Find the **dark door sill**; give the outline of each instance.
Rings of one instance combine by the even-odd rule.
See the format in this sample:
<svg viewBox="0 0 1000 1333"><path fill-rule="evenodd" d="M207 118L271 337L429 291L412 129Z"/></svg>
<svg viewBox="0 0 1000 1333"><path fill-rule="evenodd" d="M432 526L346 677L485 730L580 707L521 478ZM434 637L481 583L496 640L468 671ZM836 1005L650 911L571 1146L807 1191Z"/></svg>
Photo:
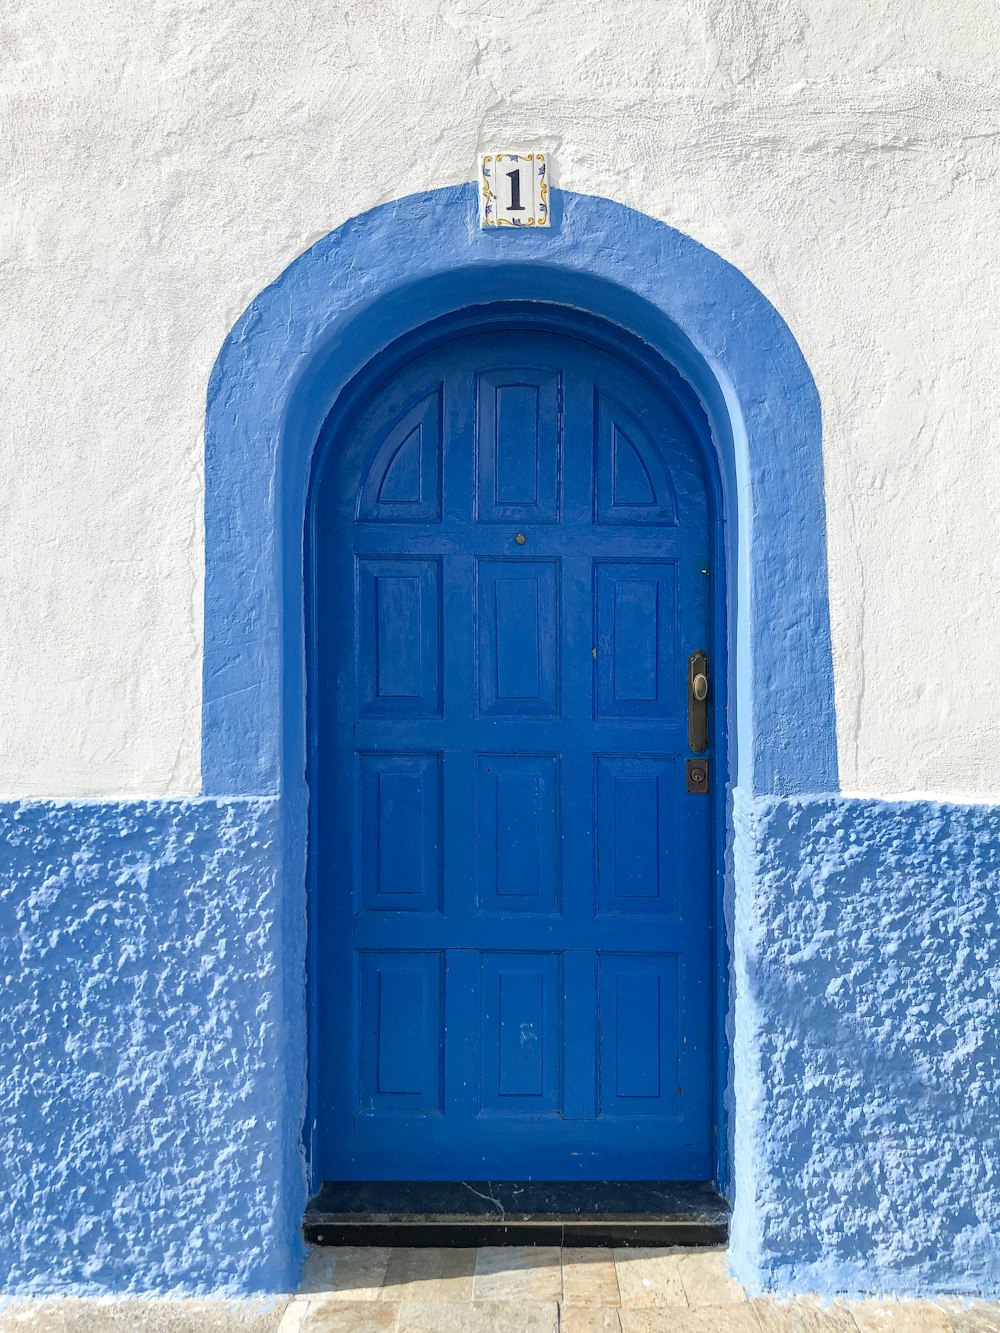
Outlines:
<svg viewBox="0 0 1000 1333"><path fill-rule="evenodd" d="M729 1206L711 1183L703 1182L326 1182L307 1206L303 1226L306 1242L321 1245L373 1245L471 1247L486 1245L660 1246L667 1245L698 1246L724 1244L728 1236Z"/></svg>

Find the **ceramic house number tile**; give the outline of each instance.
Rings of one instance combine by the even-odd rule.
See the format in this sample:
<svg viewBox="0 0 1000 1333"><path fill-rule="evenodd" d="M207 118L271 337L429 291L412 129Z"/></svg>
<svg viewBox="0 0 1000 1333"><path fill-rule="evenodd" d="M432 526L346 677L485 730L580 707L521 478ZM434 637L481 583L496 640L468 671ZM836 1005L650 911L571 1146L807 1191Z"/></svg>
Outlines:
<svg viewBox="0 0 1000 1333"><path fill-rule="evenodd" d="M495 151L481 154L479 161L480 218L482 227L548 227L550 217L547 155L542 152Z"/></svg>

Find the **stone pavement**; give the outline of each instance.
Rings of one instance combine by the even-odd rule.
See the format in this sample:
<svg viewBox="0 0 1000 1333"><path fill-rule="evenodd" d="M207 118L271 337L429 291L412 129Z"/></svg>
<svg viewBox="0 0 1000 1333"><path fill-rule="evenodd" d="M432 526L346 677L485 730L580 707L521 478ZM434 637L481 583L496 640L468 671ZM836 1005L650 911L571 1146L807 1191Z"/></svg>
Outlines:
<svg viewBox="0 0 1000 1333"><path fill-rule="evenodd" d="M725 1253L716 1250L507 1248L478 1249L314 1248L309 1253L300 1289L295 1296L253 1301L139 1299L10 1301L0 1309L0 1333L99 1333L195 1333L485 1333L1000 1333L1000 1304L954 1301L856 1301L822 1305L812 1298L748 1300L742 1288L727 1275Z"/></svg>

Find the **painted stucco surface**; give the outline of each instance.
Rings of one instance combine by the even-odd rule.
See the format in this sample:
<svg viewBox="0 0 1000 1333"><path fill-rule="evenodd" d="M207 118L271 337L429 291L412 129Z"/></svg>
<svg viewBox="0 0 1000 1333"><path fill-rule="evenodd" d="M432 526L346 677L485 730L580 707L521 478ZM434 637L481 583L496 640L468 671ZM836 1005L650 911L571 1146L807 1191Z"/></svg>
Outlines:
<svg viewBox="0 0 1000 1333"><path fill-rule="evenodd" d="M144 7L17 0L5 9L0 230L4 410L0 417L0 517L7 545L0 639L0 791L12 795L191 795L199 790L204 399L211 366L226 334L248 302L314 240L375 203L470 178L477 149L503 142L551 149L557 185L620 200L689 233L744 271L786 318L814 374L822 399L841 776L846 790L995 796L1000 756L995 533L1000 505L994 438L1000 391L994 371L1000 274L993 260L992 223L1000 209L1000 119L991 64L1000 19L988 0L846 7L821 0L689 0L676 4L440 0L275 7L253 0L204 7L166 0Z"/></svg>
<svg viewBox="0 0 1000 1333"><path fill-rule="evenodd" d="M834 1292L1000 1292L1000 1035L996 1018L1000 986L1000 823L992 807L820 799L750 801L737 795L736 826L736 1187L733 1250L739 1275L751 1286Z"/></svg>
<svg viewBox="0 0 1000 1333"><path fill-rule="evenodd" d="M0 836L7 861L0 887L0 1290L10 1291L279 1290L295 1282L304 1177L298 1146L303 1105L302 928L286 909L278 872L283 840L277 803L198 801L130 804L23 803L0 806Z"/></svg>

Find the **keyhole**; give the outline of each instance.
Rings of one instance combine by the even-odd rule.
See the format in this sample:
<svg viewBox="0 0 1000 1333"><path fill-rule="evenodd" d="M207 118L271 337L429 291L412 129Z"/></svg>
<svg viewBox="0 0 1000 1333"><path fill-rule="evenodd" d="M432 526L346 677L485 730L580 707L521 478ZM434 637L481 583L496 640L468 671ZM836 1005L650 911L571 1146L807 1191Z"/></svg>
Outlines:
<svg viewBox="0 0 1000 1333"><path fill-rule="evenodd" d="M526 542L526 535L523 533L517 533L515 536L515 540L516 544L520 545L524 545Z"/></svg>

